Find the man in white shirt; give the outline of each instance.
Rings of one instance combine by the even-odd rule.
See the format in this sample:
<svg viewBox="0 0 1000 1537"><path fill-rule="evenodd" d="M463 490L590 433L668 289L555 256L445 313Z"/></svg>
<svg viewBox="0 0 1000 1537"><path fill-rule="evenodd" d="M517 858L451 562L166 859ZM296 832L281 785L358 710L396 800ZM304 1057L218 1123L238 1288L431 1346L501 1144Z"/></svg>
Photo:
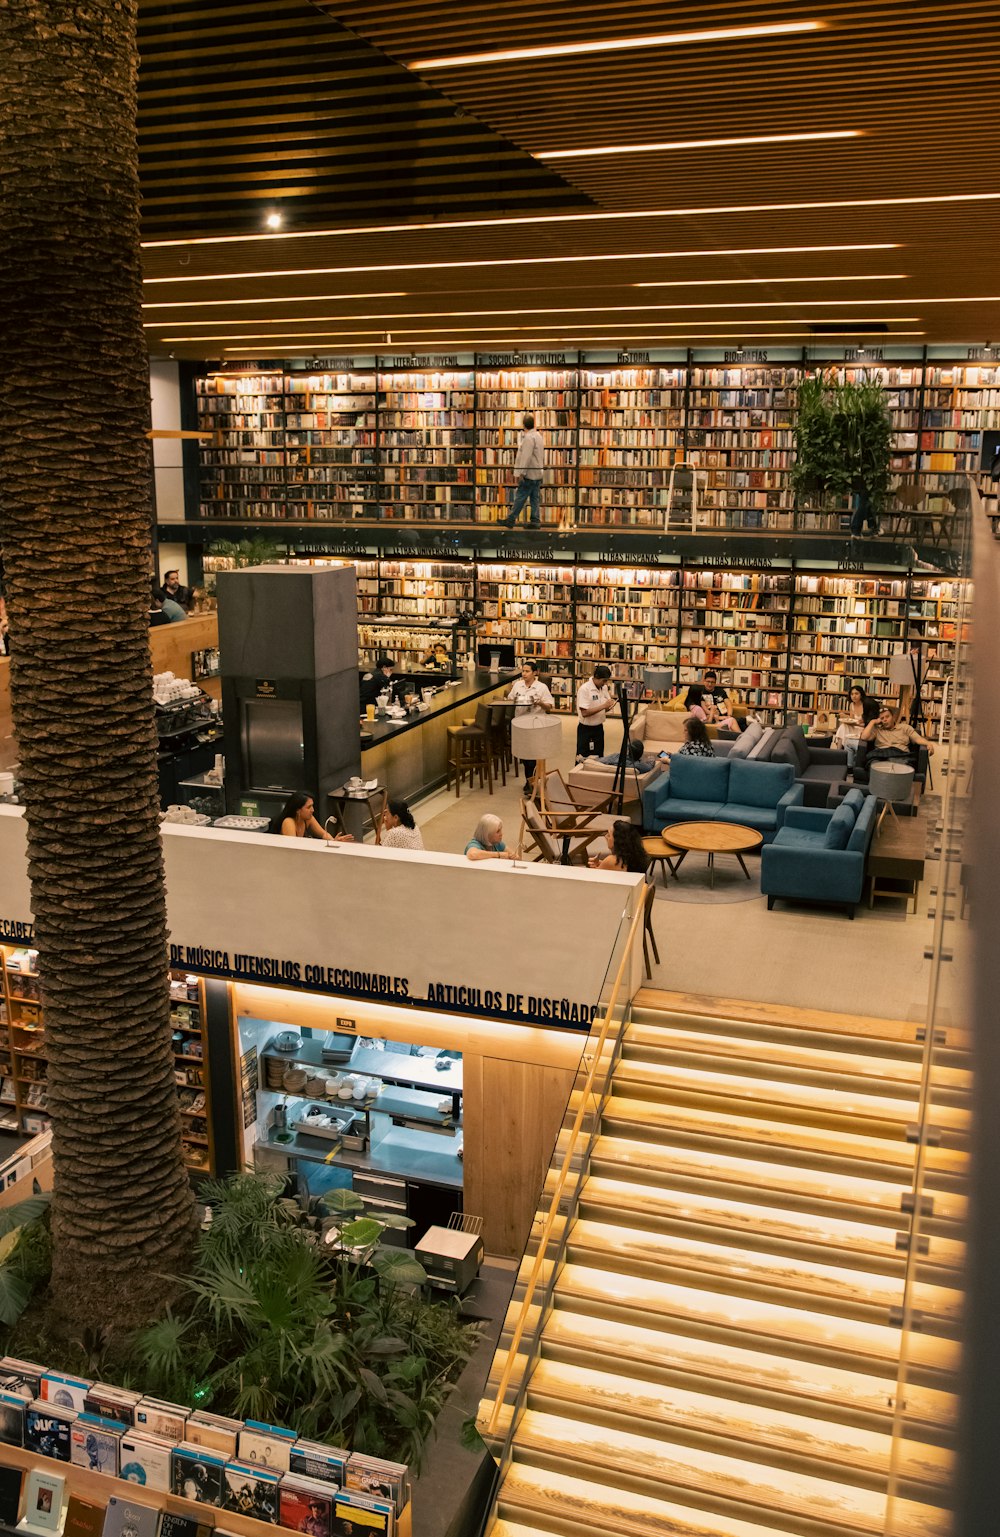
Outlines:
<svg viewBox="0 0 1000 1537"><path fill-rule="evenodd" d="M511 686L507 699L515 703L515 716L519 717L534 714L550 713L554 708L554 699L549 689L539 678L535 664L526 660L522 665L522 677ZM524 794L530 795L537 760L522 760L525 775Z"/></svg>
<svg viewBox="0 0 1000 1537"><path fill-rule="evenodd" d="M604 723L608 711L614 707L615 701L610 685L611 671L605 664L599 664L594 669L591 678L582 684L577 693L577 705L578 721L576 750L577 762L588 756L603 756L605 750Z"/></svg>
<svg viewBox="0 0 1000 1537"><path fill-rule="evenodd" d="M530 500L530 527L540 528L540 490L543 473L544 457L544 443L541 435L536 429L533 415L527 413L523 419L523 433L518 448L513 471L517 479L511 513L503 522L508 527L514 527L526 502Z"/></svg>

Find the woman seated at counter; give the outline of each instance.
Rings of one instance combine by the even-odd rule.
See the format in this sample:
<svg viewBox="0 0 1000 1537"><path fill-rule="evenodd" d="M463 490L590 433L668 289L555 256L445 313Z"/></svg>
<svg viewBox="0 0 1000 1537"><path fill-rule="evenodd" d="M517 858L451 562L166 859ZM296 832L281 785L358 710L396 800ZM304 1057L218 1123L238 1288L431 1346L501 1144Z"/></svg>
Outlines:
<svg viewBox="0 0 1000 1537"><path fill-rule="evenodd" d="M451 658L446 646L441 641L434 644L428 654L422 658L421 665L425 667L431 667L451 672Z"/></svg>
<svg viewBox="0 0 1000 1537"><path fill-rule="evenodd" d="M513 851L508 851L502 839L502 823L500 818L493 814L486 814L479 821L464 851L467 858L472 861L503 859L515 859Z"/></svg>
<svg viewBox="0 0 1000 1537"><path fill-rule="evenodd" d="M306 792L296 792L289 796L280 812L272 818L268 831L287 837L311 837L327 841L346 842L354 841L352 835L345 833L331 835L319 824L314 814L314 798Z"/></svg>
<svg viewBox="0 0 1000 1537"><path fill-rule="evenodd" d="M409 806L405 799L389 799L383 813L380 838L382 847L398 848L416 851L424 851L424 843Z"/></svg>

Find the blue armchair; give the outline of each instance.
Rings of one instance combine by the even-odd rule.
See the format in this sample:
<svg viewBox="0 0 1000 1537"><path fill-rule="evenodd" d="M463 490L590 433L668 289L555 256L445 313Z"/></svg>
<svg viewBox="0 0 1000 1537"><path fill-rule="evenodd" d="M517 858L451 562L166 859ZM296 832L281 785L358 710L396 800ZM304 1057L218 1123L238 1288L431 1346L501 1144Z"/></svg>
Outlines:
<svg viewBox="0 0 1000 1537"><path fill-rule="evenodd" d="M857 789L850 791L835 811L809 807L791 807L774 841L761 852L761 886L770 910L777 898L844 907L852 919L862 893L867 859L876 822L876 800Z"/></svg>
<svg viewBox="0 0 1000 1537"><path fill-rule="evenodd" d="M748 826L762 833L765 844L772 841L790 809L803 802L803 786L794 782L795 772L791 765L762 763L740 759L672 756L667 775L649 786L643 793L644 826L655 833L674 823L701 820L722 821Z"/></svg>

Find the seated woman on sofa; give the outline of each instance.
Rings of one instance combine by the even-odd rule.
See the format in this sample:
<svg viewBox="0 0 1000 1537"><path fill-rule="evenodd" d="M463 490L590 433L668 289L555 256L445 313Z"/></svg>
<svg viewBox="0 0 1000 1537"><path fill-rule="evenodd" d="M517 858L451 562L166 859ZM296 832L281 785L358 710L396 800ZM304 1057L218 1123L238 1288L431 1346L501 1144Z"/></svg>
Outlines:
<svg viewBox="0 0 1000 1537"><path fill-rule="evenodd" d="M708 735L705 724L692 714L685 720L685 740L675 756L704 757L715 757ZM673 755L664 752L661 756L669 762Z"/></svg>
<svg viewBox="0 0 1000 1537"><path fill-rule="evenodd" d="M591 858L588 862L590 869L606 870L633 873L646 873L650 861L643 846L641 828L624 819L616 819L606 834L608 853L602 857Z"/></svg>
<svg viewBox="0 0 1000 1537"><path fill-rule="evenodd" d="M733 715L721 715L714 701L702 685L695 684L690 686L685 697L684 706L688 712L704 724L710 723L728 731L739 733L741 727Z"/></svg>
<svg viewBox="0 0 1000 1537"><path fill-rule="evenodd" d="M860 684L853 684L849 690L848 709L839 713L839 722L832 744L833 748L846 751L848 768L853 768L863 728L878 716L878 705Z"/></svg>

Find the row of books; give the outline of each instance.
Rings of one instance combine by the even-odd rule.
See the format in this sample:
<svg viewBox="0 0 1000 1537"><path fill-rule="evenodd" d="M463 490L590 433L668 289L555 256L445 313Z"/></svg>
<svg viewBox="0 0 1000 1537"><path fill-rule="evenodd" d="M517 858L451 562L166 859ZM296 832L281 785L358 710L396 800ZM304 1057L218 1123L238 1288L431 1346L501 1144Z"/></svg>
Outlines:
<svg viewBox="0 0 1000 1537"><path fill-rule="evenodd" d="M332 1537L353 1519L372 1533L393 1537L395 1519L410 1499L409 1471L404 1465L299 1438L294 1431L249 1420L245 1422L145 1396L140 1393L47 1370L38 1364L6 1356L0 1363L0 1441L44 1457L141 1486L307 1533L309 1537Z"/></svg>

